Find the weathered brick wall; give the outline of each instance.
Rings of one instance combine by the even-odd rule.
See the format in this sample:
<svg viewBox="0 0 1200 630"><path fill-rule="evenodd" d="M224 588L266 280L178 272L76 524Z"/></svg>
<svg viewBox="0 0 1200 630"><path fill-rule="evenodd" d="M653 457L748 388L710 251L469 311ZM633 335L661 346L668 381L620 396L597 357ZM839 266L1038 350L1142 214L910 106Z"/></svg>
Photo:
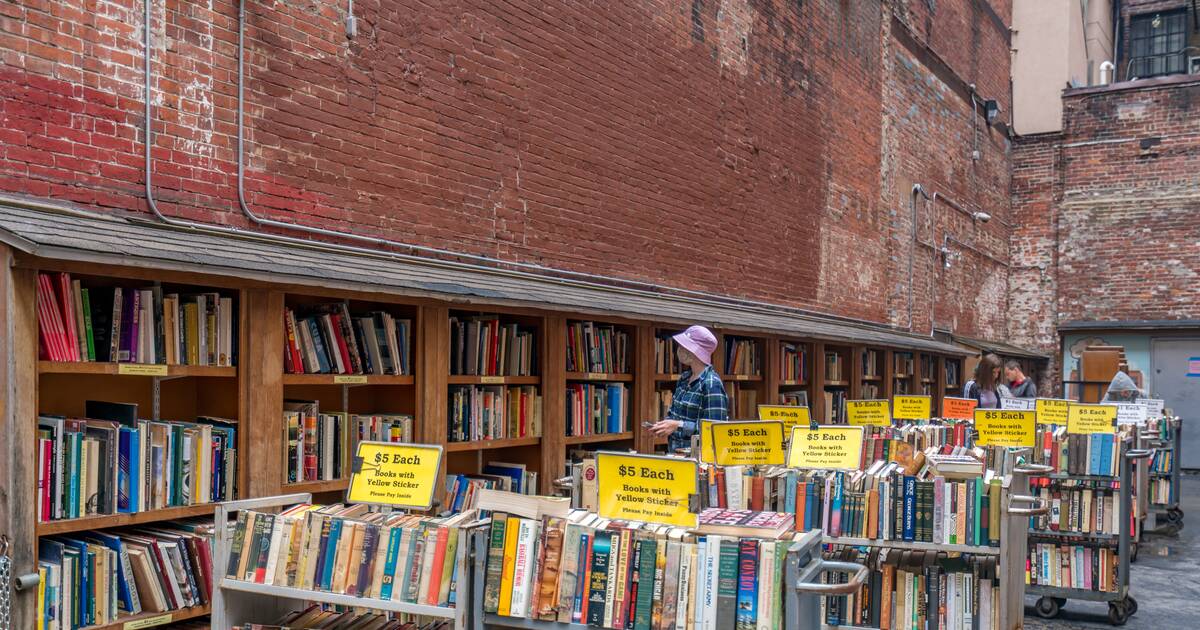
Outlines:
<svg viewBox="0 0 1200 630"><path fill-rule="evenodd" d="M908 189L917 181L998 217L1008 217L1007 147L996 131L980 128L981 161L970 160L971 119L961 84L976 82L982 95L1007 103L1008 54L1001 27L1012 11L1008 0L913 0L887 2L706 0L603 3L357 1L360 36L346 40L344 1L247 1L247 190L252 209L267 217L520 261L780 302L842 315L904 325L909 244ZM26 0L0 6L0 190L64 199L107 210L142 212L142 3L135 0ZM155 191L164 213L214 223L248 225L235 204L236 2L169 0L154 5ZM1003 336L1004 272L995 262L966 251L949 273L939 274L938 326L984 336ZM977 227L944 207L921 216L1000 259L1008 231L1000 221ZM913 31L918 53L895 40L892 12ZM930 251L918 252L916 290L928 286ZM916 330L928 326L928 289L917 295Z"/></svg>

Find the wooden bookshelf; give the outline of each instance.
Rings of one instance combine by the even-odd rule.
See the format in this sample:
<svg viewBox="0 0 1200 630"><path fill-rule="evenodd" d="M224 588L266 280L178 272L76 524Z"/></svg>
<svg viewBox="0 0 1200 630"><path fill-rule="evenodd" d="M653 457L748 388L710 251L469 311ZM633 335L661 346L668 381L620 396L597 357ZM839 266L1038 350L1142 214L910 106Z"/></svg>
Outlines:
<svg viewBox="0 0 1200 630"><path fill-rule="evenodd" d="M634 439L634 431L627 431L619 433L605 433L577 436L565 436L565 444L570 445L579 445L621 441Z"/></svg>
<svg viewBox="0 0 1200 630"><path fill-rule="evenodd" d="M211 613L210 606L197 606L161 613L142 613L137 615L121 616L114 623L88 626L84 627L80 630L127 630L131 628L139 629L156 627L179 622L196 619L207 616Z"/></svg>
<svg viewBox="0 0 1200 630"><path fill-rule="evenodd" d="M589 381L612 382L632 382L634 379L632 374L626 373L603 373L581 372L567 372L564 378L568 381Z"/></svg>
<svg viewBox="0 0 1200 630"><path fill-rule="evenodd" d="M810 401L810 411L819 422L834 423L839 422L836 402L843 400L852 400L857 394L859 369L859 359L854 346L829 343L814 344L814 358L815 364L813 372L815 381L814 399Z"/></svg>
<svg viewBox="0 0 1200 630"><path fill-rule="evenodd" d="M538 376L501 376L497 375L487 376L463 375L449 375L446 383L453 385L539 385L542 379Z"/></svg>
<svg viewBox="0 0 1200 630"><path fill-rule="evenodd" d="M38 361L38 374L115 375L131 377L166 377L173 378L188 377L237 378L237 367L174 365L152 365L104 362L70 362ZM138 371L146 372L161 370L164 374L134 373Z"/></svg>
<svg viewBox="0 0 1200 630"><path fill-rule="evenodd" d="M348 477L331 480L326 480L306 481L290 483L284 483L282 486L282 493L310 493L315 495L332 492L344 492L348 487L349 482Z"/></svg>
<svg viewBox="0 0 1200 630"><path fill-rule="evenodd" d="M411 386L415 384L415 377L411 375L345 375L323 374L290 374L284 373L281 379L284 386L293 385L402 385Z"/></svg>
<svg viewBox="0 0 1200 630"><path fill-rule="evenodd" d="M885 349L876 347L860 347L856 349L857 363L854 367L854 374L858 381L852 389L855 399L863 399L872 400L883 399L887 397L887 389L885 382L888 371L887 367L888 354Z"/></svg>
<svg viewBox="0 0 1200 630"><path fill-rule="evenodd" d="M469 442L450 442L444 445L444 450L449 453L481 451L538 445L541 441L540 437L532 436L530 437L509 438L486 440L481 440Z"/></svg>
<svg viewBox="0 0 1200 630"><path fill-rule="evenodd" d="M78 532L99 529L146 524L161 521L180 519L213 514L215 503L202 504L144 511L135 513L91 516L74 519L40 522L36 526L37 536L45 536Z"/></svg>

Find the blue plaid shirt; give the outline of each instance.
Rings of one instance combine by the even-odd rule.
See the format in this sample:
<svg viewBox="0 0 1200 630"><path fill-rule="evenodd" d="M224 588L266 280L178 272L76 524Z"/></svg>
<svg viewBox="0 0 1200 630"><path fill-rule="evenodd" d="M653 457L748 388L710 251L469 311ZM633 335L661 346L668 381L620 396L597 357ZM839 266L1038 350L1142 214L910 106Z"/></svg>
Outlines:
<svg viewBox="0 0 1200 630"><path fill-rule="evenodd" d="M690 447L692 437L696 432L700 420L709 420L724 421L728 420L728 401L725 389L720 378L710 364L703 370L695 381L691 381L691 370L685 370L678 382L672 398L672 403L666 418L683 422L668 438L669 453L674 453L676 449Z"/></svg>

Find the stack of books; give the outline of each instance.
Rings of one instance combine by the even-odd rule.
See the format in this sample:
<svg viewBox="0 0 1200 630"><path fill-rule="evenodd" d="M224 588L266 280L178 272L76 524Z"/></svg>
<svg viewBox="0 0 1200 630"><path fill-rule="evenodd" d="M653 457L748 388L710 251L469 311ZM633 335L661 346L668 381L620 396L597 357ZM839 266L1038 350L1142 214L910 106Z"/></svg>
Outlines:
<svg viewBox="0 0 1200 630"><path fill-rule="evenodd" d="M1066 427L1047 425L1038 427L1037 443L1042 447L1034 450L1034 463L1049 465L1059 474L1105 476L1118 476L1120 472L1120 452L1122 440L1115 434L1108 433L1071 435L1067 433Z"/></svg>
<svg viewBox="0 0 1200 630"><path fill-rule="evenodd" d="M328 374L363 374L394 375L411 374L411 320L396 318L387 312L375 312L352 316L346 303L333 303L317 307L308 314L298 318L292 309L285 308L284 318L285 332L285 369L287 373Z"/></svg>
<svg viewBox="0 0 1200 630"><path fill-rule="evenodd" d="M791 538L777 539L689 533L683 528L608 520L578 509L565 517L549 516L531 518L500 512L493 513L484 586L484 612L509 617L580 623L595 627L658 630L692 627L718 629L782 627L783 569L786 549L791 545Z"/></svg>
<svg viewBox="0 0 1200 630"><path fill-rule="evenodd" d="M914 371L914 361L912 353L902 353L898 352L893 354L893 372L896 379L907 378L913 375Z"/></svg>
<svg viewBox="0 0 1200 630"><path fill-rule="evenodd" d="M481 474L448 474L446 480L446 494L441 506L454 513L477 507L477 498L484 490L499 491L516 495L536 495L538 475L536 471L529 471L524 464L497 462L488 462Z"/></svg>
<svg viewBox="0 0 1200 630"><path fill-rule="evenodd" d="M878 351L868 349L863 351L862 356L862 375L867 378L877 378L880 376L879 363L879 355Z"/></svg>
<svg viewBox="0 0 1200 630"><path fill-rule="evenodd" d="M357 441L375 441L399 443L412 443L414 439L414 419L412 415L406 414L392 414L356 414L351 417L351 425L356 428L355 437Z"/></svg>
<svg viewBox="0 0 1200 630"><path fill-rule="evenodd" d="M38 571L41 581L38 587L39 627L65 629L116 623L123 617L145 613L161 613L209 604L212 592L212 524L210 520L170 522L144 527L109 532L93 531L71 536L41 538L38 542Z"/></svg>
<svg viewBox="0 0 1200 630"><path fill-rule="evenodd" d="M1030 545L1026 566L1026 584L1097 591L1112 592L1117 591L1117 575L1119 555L1116 547L1044 543Z"/></svg>
<svg viewBox="0 0 1200 630"><path fill-rule="evenodd" d="M807 352L803 346L785 342L780 343L781 355L780 379L784 381L801 382L806 382L808 379Z"/></svg>
<svg viewBox="0 0 1200 630"><path fill-rule="evenodd" d="M629 404L629 389L624 383L595 384L589 383L569 383L566 388L566 436L581 436L610 433L621 433L626 430Z"/></svg>
<svg viewBox="0 0 1200 630"><path fill-rule="evenodd" d="M757 340L727 336L725 340L725 355L724 374L729 375L756 376L761 375L762 366L761 345Z"/></svg>
<svg viewBox="0 0 1200 630"><path fill-rule="evenodd" d="M656 374L669 375L679 375L683 370L677 356L677 345L673 338L673 334L669 333L659 334L655 339L655 368Z"/></svg>
<svg viewBox="0 0 1200 630"><path fill-rule="evenodd" d="M825 381L842 381L847 379L843 373L843 363L841 355L836 352L826 352L825 353Z"/></svg>
<svg viewBox="0 0 1200 630"><path fill-rule="evenodd" d="M1067 482L1052 485L1045 483L1034 490L1050 508L1050 514L1031 518L1030 527L1037 532L1076 533L1082 535L1095 534L1118 535L1120 531L1120 503L1119 490L1112 488L1113 484L1088 482Z"/></svg>
<svg viewBox="0 0 1200 630"><path fill-rule="evenodd" d="M601 326L591 322L573 322L567 327L566 370L570 372L628 373L628 361L629 335L611 326Z"/></svg>
<svg viewBox="0 0 1200 630"><path fill-rule="evenodd" d="M120 513L128 513L230 500L236 496L237 447L235 421L203 416L195 422L138 420L134 405L130 414L119 421L44 415L38 417L38 517L41 522ZM112 419L93 401L89 401L90 415Z"/></svg>
<svg viewBox="0 0 1200 630"><path fill-rule="evenodd" d="M452 442L531 437L540 437L542 430L542 399L535 386L516 386L512 387L471 385L467 386L451 386L449 396L448 439Z"/></svg>
<svg viewBox="0 0 1200 630"><path fill-rule="evenodd" d="M285 401L283 415L286 446L287 479L289 483L312 481L328 481L347 477L349 459L352 448L350 441L350 423L348 414L344 412L320 413L318 401Z"/></svg>
<svg viewBox="0 0 1200 630"><path fill-rule="evenodd" d="M451 375L474 375L529 376L536 374L534 335L531 331L523 330L516 324L502 324L497 316L486 315L464 318L450 317L451 350Z"/></svg>
<svg viewBox="0 0 1200 630"><path fill-rule="evenodd" d="M996 557L966 554L951 558L936 551L907 551L845 547L826 554L827 558L864 564L872 571L861 589L849 596L823 598L822 620L829 626L846 626L904 630L935 628L950 630L998 630L1000 626L1000 589ZM825 579L845 582L845 575Z"/></svg>
<svg viewBox="0 0 1200 630"><path fill-rule="evenodd" d="M780 391L780 404L794 406L808 406L808 399L807 392L803 391Z"/></svg>
<svg viewBox="0 0 1200 630"><path fill-rule="evenodd" d="M233 299L214 292L192 294L164 293L161 285L144 288L102 286L86 287L66 273L39 273L37 289L40 359L69 362L123 362L153 364L233 367L236 363L238 322Z"/></svg>
<svg viewBox="0 0 1200 630"><path fill-rule="evenodd" d="M240 512L233 532L226 577L235 580L376 599L439 606L454 606L455 586L461 563L456 561L459 544L466 541L459 535L460 527L474 515L469 512L448 517L430 517L411 514L368 512L365 505L348 506L337 504L324 506L301 504L275 515L248 511Z"/></svg>

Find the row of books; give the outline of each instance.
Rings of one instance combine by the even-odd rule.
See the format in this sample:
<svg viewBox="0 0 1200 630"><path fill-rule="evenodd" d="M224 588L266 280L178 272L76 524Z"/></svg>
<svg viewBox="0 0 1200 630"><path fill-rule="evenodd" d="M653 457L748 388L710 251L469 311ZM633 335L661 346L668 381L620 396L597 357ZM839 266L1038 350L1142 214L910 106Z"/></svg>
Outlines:
<svg viewBox="0 0 1200 630"><path fill-rule="evenodd" d="M231 420L202 416L195 422L131 420L124 422L91 418L82 419L48 415L38 417L37 463L38 515L40 522L122 513L127 513L229 500L236 494L237 447L235 423ZM105 404L88 401L89 416L113 417L102 411Z"/></svg>
<svg viewBox="0 0 1200 630"><path fill-rule="evenodd" d="M622 383L595 384L591 383L569 383L566 389L565 403L566 409L566 436L581 436L610 433L623 433L626 429L630 400L628 387Z"/></svg>
<svg viewBox="0 0 1200 630"><path fill-rule="evenodd" d="M937 359L934 355L922 354L920 358L922 368L920 373L924 379L931 379L936 375L937 371L936 367Z"/></svg>
<svg viewBox="0 0 1200 630"><path fill-rule="evenodd" d="M782 342L780 346L780 379L784 381L807 382L808 377L807 351L804 345Z"/></svg>
<svg viewBox="0 0 1200 630"><path fill-rule="evenodd" d="M867 349L862 351L861 360L862 358L861 373L865 378L878 378L881 374L879 356L878 350Z"/></svg>
<svg viewBox="0 0 1200 630"><path fill-rule="evenodd" d="M728 335L725 339L725 351L724 374L729 375L760 376L762 372L763 361L761 344L757 340L740 338Z"/></svg>
<svg viewBox="0 0 1200 630"><path fill-rule="evenodd" d="M1117 590L1118 553L1116 548L1098 547L1083 545L1064 545L1045 543L1039 544L1031 543L1026 562L1026 584L1094 591L1113 592Z"/></svg>
<svg viewBox="0 0 1200 630"><path fill-rule="evenodd" d="M968 555L950 558L936 552L878 549L839 548L825 554L832 559L861 563L872 570L860 589L851 595L823 598L822 620L829 626L873 627L882 630L996 630L1000 629L1001 591L996 557ZM825 577L826 581L844 582L845 576Z"/></svg>
<svg viewBox="0 0 1200 630"><path fill-rule="evenodd" d="M897 352L893 354L893 374L896 379L911 377L914 373L914 362L913 355L910 353Z"/></svg>
<svg viewBox="0 0 1200 630"><path fill-rule="evenodd" d="M860 398L864 400L874 400L882 398L881 393L883 390L879 384L872 382L864 382L860 387Z"/></svg>
<svg viewBox="0 0 1200 630"><path fill-rule="evenodd" d="M629 335L613 326L603 326L590 322L572 322L567 328L566 370L571 372L628 373Z"/></svg>
<svg viewBox="0 0 1200 630"><path fill-rule="evenodd" d="M1156 449L1152 457L1149 467L1149 471L1153 473L1168 474L1172 473L1172 466L1174 462L1174 451L1161 449Z"/></svg>
<svg viewBox="0 0 1200 630"><path fill-rule="evenodd" d="M730 419L739 418L757 418L758 393L755 388L742 385L735 381L725 382L728 404L728 411Z"/></svg>
<svg viewBox="0 0 1200 630"><path fill-rule="evenodd" d="M536 374L534 335L532 331L523 329L515 323L502 323L497 316L482 315L463 318L450 317L451 355L450 367L452 375L482 375L527 376Z"/></svg>
<svg viewBox="0 0 1200 630"><path fill-rule="evenodd" d="M530 495L536 494L538 487L538 472L527 470L525 465L499 462L489 462L480 474L446 474L446 490L441 508L456 513L476 507L477 499L483 489Z"/></svg>
<svg viewBox="0 0 1200 630"><path fill-rule="evenodd" d="M172 365L231 366L236 364L237 319L233 299L214 292L192 294L164 293L161 285L144 288L102 286L86 287L66 273L39 273L37 288L40 357L45 360L71 362L123 362Z"/></svg>
<svg viewBox="0 0 1200 630"><path fill-rule="evenodd" d="M235 626L234 630L403 630L448 630L454 626L450 620L439 620L422 622L408 621L397 619L386 613L331 610L315 604L305 609L291 612L278 619L275 623L270 625L246 623L239 626Z"/></svg>
<svg viewBox="0 0 1200 630"><path fill-rule="evenodd" d="M825 381L844 381L848 379L842 368L844 368L842 355L838 352L826 351L824 355L825 371Z"/></svg>
<svg viewBox="0 0 1200 630"><path fill-rule="evenodd" d="M1166 478L1151 478L1148 483L1148 499L1151 504L1160 505L1171 505L1175 500L1171 480Z"/></svg>
<svg viewBox="0 0 1200 630"><path fill-rule="evenodd" d="M540 437L542 430L542 399L536 386L515 386L511 387L470 385L466 386L451 386L449 394L448 439L452 442L460 442L509 438Z"/></svg>
<svg viewBox="0 0 1200 630"><path fill-rule="evenodd" d="M655 417L658 419L665 419L672 405L674 389L661 389L656 392L657 412Z"/></svg>
<svg viewBox="0 0 1200 630"><path fill-rule="evenodd" d="M89 626L116 623L123 617L145 613L160 613L208 604L212 594L212 521L186 520L111 532L91 531L72 536L46 537L38 540L38 573L41 578L37 600L39 627L49 630L69 630Z"/></svg>
<svg viewBox="0 0 1200 630"><path fill-rule="evenodd" d="M332 303L314 307L308 314L298 317L293 309L285 307L284 316L285 333L284 366L287 373L328 374L361 374L392 375L411 374L411 320L393 317L390 313L378 311L352 316L346 303Z"/></svg>
<svg viewBox="0 0 1200 630"><path fill-rule="evenodd" d="M945 365L945 385L947 389L956 388L961 384L960 375L960 367L957 361L946 360Z"/></svg>
<svg viewBox="0 0 1200 630"><path fill-rule="evenodd" d="M566 515L531 518L498 512L492 515L484 588L484 611L504 616L586 624L593 627L642 630L733 629L782 628L782 581L785 552L791 541L705 534L691 535L682 528L607 520L580 509Z"/></svg>
<svg viewBox="0 0 1200 630"><path fill-rule="evenodd" d="M676 375L681 373L683 368L677 357L677 344L673 339L671 334L661 334L655 337L655 368L656 374Z"/></svg>
<svg viewBox="0 0 1200 630"><path fill-rule="evenodd" d="M824 417L828 423L846 424L847 410L846 404L849 399L849 394L847 390L843 389L827 389L821 392L824 410Z"/></svg>
<svg viewBox="0 0 1200 630"><path fill-rule="evenodd" d="M460 525L473 516L470 512L446 517L434 517L397 513L368 512L365 505L325 505L300 504L277 514L240 511L234 528L225 577L236 580L377 599L440 606L455 605L454 586L462 563L456 561L459 544L466 544L459 534Z"/></svg>
<svg viewBox="0 0 1200 630"><path fill-rule="evenodd" d="M1064 484L1057 484L1053 487L1043 487L1034 490L1050 508L1049 514L1031 518L1030 527L1036 531L1049 531L1067 533L1118 535L1120 531L1120 500L1119 491L1109 487L1074 487Z"/></svg>
<svg viewBox="0 0 1200 630"><path fill-rule="evenodd" d="M808 406L808 396L806 391L801 390L797 391L781 391L779 400L781 405L800 406Z"/></svg>
<svg viewBox="0 0 1200 630"><path fill-rule="evenodd" d="M284 436L287 452L286 482L328 481L347 477L354 446L360 441L412 442L414 437L414 418L407 414L349 414L345 412L319 412L319 401L289 401L284 402Z"/></svg>
<svg viewBox="0 0 1200 630"><path fill-rule="evenodd" d="M1115 476L1120 475L1121 441L1116 434L1068 434L1065 426L1043 425L1038 427L1037 443L1041 445L1041 449L1034 449L1034 458L1035 463L1051 466L1055 472L1076 475Z"/></svg>

